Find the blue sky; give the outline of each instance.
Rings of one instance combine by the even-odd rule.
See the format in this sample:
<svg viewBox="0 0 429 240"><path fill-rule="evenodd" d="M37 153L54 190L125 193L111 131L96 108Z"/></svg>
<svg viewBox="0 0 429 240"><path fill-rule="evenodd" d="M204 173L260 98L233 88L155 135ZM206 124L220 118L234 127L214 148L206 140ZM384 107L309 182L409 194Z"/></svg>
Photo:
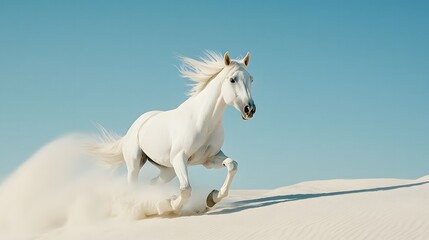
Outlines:
<svg viewBox="0 0 429 240"><path fill-rule="evenodd" d="M172 109L186 99L187 81L178 76L178 54L197 58L206 49L222 52L229 51L232 57L244 56L248 50L252 56L249 68L254 77L253 96L258 109L253 121L242 121L238 112L231 108L227 110L224 121L226 132L224 152L239 162L240 169L233 188L271 188L308 180L342 178L415 178L429 174L429 4L424 1L222 1L106 1L0 1L0 179L5 178L42 145L62 135L74 132L95 133L95 121L122 135L135 119L144 112L155 109ZM196 166L191 172L191 184L221 184L226 170L206 170ZM142 176L154 174L150 166Z"/></svg>

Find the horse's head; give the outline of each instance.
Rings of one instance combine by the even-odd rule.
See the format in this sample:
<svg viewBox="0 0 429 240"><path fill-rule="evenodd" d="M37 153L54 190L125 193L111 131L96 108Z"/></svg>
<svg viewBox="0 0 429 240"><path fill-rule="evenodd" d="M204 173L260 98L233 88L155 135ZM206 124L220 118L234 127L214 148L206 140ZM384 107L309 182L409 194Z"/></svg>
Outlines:
<svg viewBox="0 0 429 240"><path fill-rule="evenodd" d="M230 71L225 76L222 86L222 93L221 93L226 104L231 105L241 112L241 117L245 120L251 119L256 111L256 107L252 98L251 91L251 86L253 81L253 77L249 73L247 70L250 58L250 54L248 52L242 60L231 60L227 51L224 56L224 61L227 68L230 67Z"/></svg>

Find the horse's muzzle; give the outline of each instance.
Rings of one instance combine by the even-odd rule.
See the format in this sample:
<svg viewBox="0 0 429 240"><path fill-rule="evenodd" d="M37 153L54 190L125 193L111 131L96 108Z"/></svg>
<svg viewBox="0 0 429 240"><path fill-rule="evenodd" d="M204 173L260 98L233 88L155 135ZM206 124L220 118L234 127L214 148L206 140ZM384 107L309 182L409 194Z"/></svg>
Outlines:
<svg viewBox="0 0 429 240"><path fill-rule="evenodd" d="M256 111L256 107L254 103L253 102L252 100L249 104L244 107L242 116L243 120L247 120L252 118Z"/></svg>

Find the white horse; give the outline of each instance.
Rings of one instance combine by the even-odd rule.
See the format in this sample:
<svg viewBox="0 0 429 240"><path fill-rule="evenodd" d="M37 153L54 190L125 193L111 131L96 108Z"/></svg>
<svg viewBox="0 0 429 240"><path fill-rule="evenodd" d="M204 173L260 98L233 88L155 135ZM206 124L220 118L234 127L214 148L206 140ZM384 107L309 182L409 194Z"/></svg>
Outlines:
<svg viewBox="0 0 429 240"><path fill-rule="evenodd" d="M180 195L172 197L169 202L172 211L179 211L191 194L191 187L188 177L187 166L201 164L207 168L217 168L226 167L229 172L220 191L214 190L208 195L206 203L208 207L212 207L227 195L233 178L237 171L238 163L225 155L221 150L224 140L224 131L222 121L226 105L232 105L241 113L241 117L245 120L252 118L256 110L251 94L252 77L247 70L250 58L249 52L242 60L232 60L227 52L222 56L213 52L207 52L205 57L198 60L182 57L183 64L180 70L181 75L195 82L187 100L175 109L167 111L153 111L142 114L132 125L124 137L115 139L105 132L104 142L93 145L91 152L106 162L113 165L119 165L125 162L128 170L128 183L137 183L139 171L147 160L159 168L160 172L158 176L151 181L156 184L167 183L177 176L180 183Z"/></svg>

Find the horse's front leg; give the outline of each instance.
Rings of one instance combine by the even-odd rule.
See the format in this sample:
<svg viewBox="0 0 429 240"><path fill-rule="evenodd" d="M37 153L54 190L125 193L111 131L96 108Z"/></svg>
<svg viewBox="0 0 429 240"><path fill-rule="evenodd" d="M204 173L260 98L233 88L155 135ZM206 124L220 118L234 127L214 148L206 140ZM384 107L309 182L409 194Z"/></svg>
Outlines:
<svg viewBox="0 0 429 240"><path fill-rule="evenodd" d="M180 185L180 194L177 198L173 198L171 201L171 206L174 212L179 212L185 202L190 198L191 194L191 187L189 183L187 167L188 158L187 157L184 153L178 153L173 159L172 164L175 172L178 178Z"/></svg>
<svg viewBox="0 0 429 240"><path fill-rule="evenodd" d="M224 155L221 150L218 154L208 160L204 165L207 168L217 168L226 167L228 171L227 176L220 190L213 190L208 196L206 202L208 207L212 207L222 199L227 196L232 182L235 175L238 169L238 163L230 158Z"/></svg>

